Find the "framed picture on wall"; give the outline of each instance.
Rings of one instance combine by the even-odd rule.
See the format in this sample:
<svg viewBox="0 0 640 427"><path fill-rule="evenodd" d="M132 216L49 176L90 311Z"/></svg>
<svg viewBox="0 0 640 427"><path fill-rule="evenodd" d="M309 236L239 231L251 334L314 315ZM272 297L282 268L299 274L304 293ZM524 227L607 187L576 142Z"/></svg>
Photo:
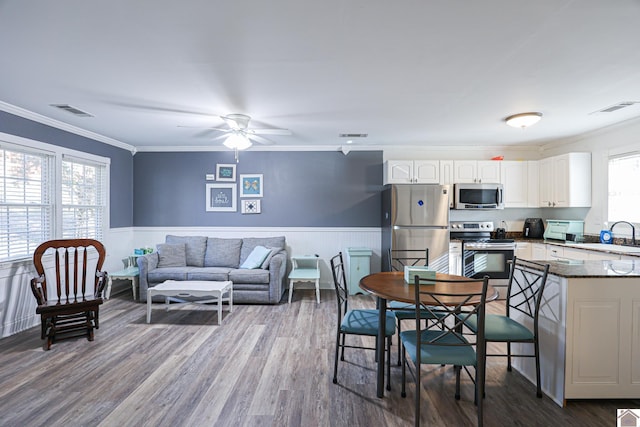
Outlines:
<svg viewBox="0 0 640 427"><path fill-rule="evenodd" d="M246 199L241 201L241 210L242 214L260 214L261 212L261 201L258 199Z"/></svg>
<svg viewBox="0 0 640 427"><path fill-rule="evenodd" d="M236 182L236 164L216 164L216 171L217 181L221 181Z"/></svg>
<svg viewBox="0 0 640 427"><path fill-rule="evenodd" d="M232 184L206 184L206 211L217 212L236 212L237 208L236 204L237 196L236 183Z"/></svg>
<svg viewBox="0 0 640 427"><path fill-rule="evenodd" d="M263 174L240 174L240 197L263 197Z"/></svg>

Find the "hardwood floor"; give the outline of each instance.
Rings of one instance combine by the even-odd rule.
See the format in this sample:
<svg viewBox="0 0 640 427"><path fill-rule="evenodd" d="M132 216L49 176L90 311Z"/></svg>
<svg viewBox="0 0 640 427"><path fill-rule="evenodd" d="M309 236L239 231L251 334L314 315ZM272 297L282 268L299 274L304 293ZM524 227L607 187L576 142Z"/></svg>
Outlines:
<svg viewBox="0 0 640 427"><path fill-rule="evenodd" d="M82 338L56 342L48 352L43 351L38 327L0 340L0 425L7 426L405 426L413 424L413 387L409 384L406 399L400 397L401 368L392 366L392 389L382 400L376 397L374 356L372 351L352 350L339 365L338 386L332 383L336 305L333 292L322 290L322 303L317 306L313 290L295 290L293 303L274 306L236 305L232 314L225 312L222 326L217 324L217 313L211 309L189 306L167 312L159 308L153 309L152 324L146 324L145 305L133 302L130 294L115 295L101 307L100 326L92 343ZM572 401L564 410L547 398L535 398L535 387L516 372L507 373L505 359L493 358L489 360L485 413L485 426L550 426L594 426L615 425L616 408L640 408L640 400L606 401ZM443 426L476 425L472 382L463 375L461 401L454 400L454 377L451 367L424 367L422 425ZM357 296L351 299L353 307L374 307L374 301L369 296ZM494 310L501 310L500 303L491 303Z"/></svg>

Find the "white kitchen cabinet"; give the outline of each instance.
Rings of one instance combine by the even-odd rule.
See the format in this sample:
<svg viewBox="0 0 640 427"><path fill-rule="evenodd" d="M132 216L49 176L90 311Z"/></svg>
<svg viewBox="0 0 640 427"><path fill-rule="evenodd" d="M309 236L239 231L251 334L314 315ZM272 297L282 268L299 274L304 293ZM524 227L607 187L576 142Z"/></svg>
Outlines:
<svg viewBox="0 0 640 427"><path fill-rule="evenodd" d="M462 242L450 242L449 249L449 274L462 275Z"/></svg>
<svg viewBox="0 0 640 427"><path fill-rule="evenodd" d="M501 178L500 173L500 161L485 161L463 160L454 160L453 165L454 179L454 183L499 183Z"/></svg>
<svg viewBox="0 0 640 427"><path fill-rule="evenodd" d="M546 248L546 244L540 243L532 243L531 246L531 250L532 254L531 256L533 260L545 260L547 259Z"/></svg>
<svg viewBox="0 0 640 427"><path fill-rule="evenodd" d="M454 164L453 160L440 160L440 184L445 185L450 185L454 184Z"/></svg>
<svg viewBox="0 0 640 427"><path fill-rule="evenodd" d="M564 248L560 246L552 245L546 245L546 260L556 260L565 258L564 253Z"/></svg>
<svg viewBox="0 0 640 427"><path fill-rule="evenodd" d="M515 256L522 259L529 260L533 259L532 256L532 246L533 245L528 242L521 241L517 241L515 245Z"/></svg>
<svg viewBox="0 0 640 427"><path fill-rule="evenodd" d="M504 189L504 198L505 208L512 208L535 207L539 207L538 192L538 161L502 161L500 164L500 181L503 185Z"/></svg>
<svg viewBox="0 0 640 427"><path fill-rule="evenodd" d="M568 153L561 155L539 160L539 189L540 207L591 207L591 153Z"/></svg>
<svg viewBox="0 0 640 427"><path fill-rule="evenodd" d="M586 260L591 259L589 251L578 249L568 247L564 247L563 250L563 257L572 260Z"/></svg>
<svg viewBox="0 0 640 427"><path fill-rule="evenodd" d="M384 184L410 184L415 183L436 184L440 184L440 165L438 160L390 160L385 163L384 174Z"/></svg>

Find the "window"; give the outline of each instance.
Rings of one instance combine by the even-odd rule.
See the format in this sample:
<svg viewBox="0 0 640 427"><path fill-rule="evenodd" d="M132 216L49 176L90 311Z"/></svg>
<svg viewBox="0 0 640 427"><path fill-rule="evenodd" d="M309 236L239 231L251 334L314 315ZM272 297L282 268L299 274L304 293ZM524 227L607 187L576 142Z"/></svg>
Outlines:
<svg viewBox="0 0 640 427"><path fill-rule="evenodd" d="M26 257L30 255L41 242L50 239L52 235L52 220L53 206L52 201L51 174L52 156L48 155L0 148L0 260L6 260Z"/></svg>
<svg viewBox="0 0 640 427"><path fill-rule="evenodd" d="M640 211L638 208L638 202L640 198L640 153L631 153L623 155L609 158L608 176L608 221L613 222L623 220L629 221L635 223L640 223Z"/></svg>
<svg viewBox="0 0 640 427"><path fill-rule="evenodd" d="M93 164L81 160L71 159L65 157L62 162L61 190L62 194L62 238L88 238L101 239L105 214L105 166Z"/></svg>
<svg viewBox="0 0 640 427"><path fill-rule="evenodd" d="M0 147L0 262L30 258L38 245L46 240L57 238L90 238L101 239L108 224L107 205L109 159L16 137L18 145L5 143L5 134Z"/></svg>

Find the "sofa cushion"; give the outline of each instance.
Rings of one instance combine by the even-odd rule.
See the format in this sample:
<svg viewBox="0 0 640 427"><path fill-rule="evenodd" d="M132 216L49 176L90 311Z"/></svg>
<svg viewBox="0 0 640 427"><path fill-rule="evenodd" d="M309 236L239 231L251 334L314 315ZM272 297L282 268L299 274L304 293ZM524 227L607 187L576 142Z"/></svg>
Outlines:
<svg viewBox="0 0 640 427"><path fill-rule="evenodd" d="M268 269L269 268L269 264L274 255L275 255L283 250L284 249L278 248L269 248L270 250L269 254L267 256L260 267L260 268L264 269Z"/></svg>
<svg viewBox="0 0 640 427"><path fill-rule="evenodd" d="M186 252L186 265L198 267L203 267L204 265L205 252L207 243L207 236L182 236L166 235L166 243L171 244L178 244L182 243L185 244Z"/></svg>
<svg viewBox="0 0 640 427"><path fill-rule="evenodd" d="M229 272L229 280L235 283L258 284L269 284L269 271L260 269L234 269Z"/></svg>
<svg viewBox="0 0 640 427"><path fill-rule="evenodd" d="M209 237L207 241L204 263L204 267L219 267L238 268L242 243L242 239L235 239L213 238Z"/></svg>
<svg viewBox="0 0 640 427"><path fill-rule="evenodd" d="M284 249L285 245L285 236L278 236L276 237L250 238L246 238L242 239L242 245L240 253L240 264L244 263L255 247L259 245L267 247Z"/></svg>
<svg viewBox="0 0 640 427"><path fill-rule="evenodd" d="M168 268L157 268L148 272L148 281L151 283L156 283L163 282L167 280L187 280L187 276L190 271L194 270L194 267L170 267Z"/></svg>
<svg viewBox="0 0 640 427"><path fill-rule="evenodd" d="M158 244L157 247L158 259L159 257L158 266L159 268L164 267L182 267L186 266L186 251L184 243L176 244Z"/></svg>
<svg viewBox="0 0 640 427"><path fill-rule="evenodd" d="M266 257L270 254L271 250L263 246L257 245L253 250L247 258L240 267L242 269L253 269L260 268Z"/></svg>
<svg viewBox="0 0 640 427"><path fill-rule="evenodd" d="M224 267L206 267L202 268L194 269L187 274L187 280L214 281L225 281L229 280L229 272L233 269Z"/></svg>

